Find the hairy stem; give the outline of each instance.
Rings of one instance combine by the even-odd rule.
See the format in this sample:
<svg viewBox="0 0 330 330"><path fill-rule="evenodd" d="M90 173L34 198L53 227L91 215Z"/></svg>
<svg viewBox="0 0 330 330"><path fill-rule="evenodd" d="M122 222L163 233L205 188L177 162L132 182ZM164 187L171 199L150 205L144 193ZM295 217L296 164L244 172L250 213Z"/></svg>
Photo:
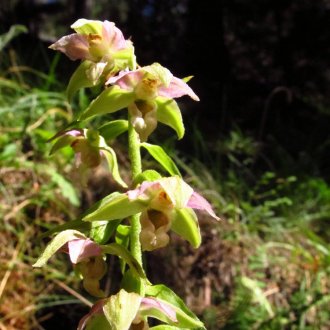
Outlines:
<svg viewBox="0 0 330 330"><path fill-rule="evenodd" d="M134 180L142 171L139 136L138 135L131 124L130 115L129 115L128 138L128 144L129 156L131 164L131 169L132 179ZM140 218L140 214L136 214L131 217L131 223L130 244L131 252L133 256L140 264L142 267L142 254L140 240L139 238L141 230Z"/></svg>

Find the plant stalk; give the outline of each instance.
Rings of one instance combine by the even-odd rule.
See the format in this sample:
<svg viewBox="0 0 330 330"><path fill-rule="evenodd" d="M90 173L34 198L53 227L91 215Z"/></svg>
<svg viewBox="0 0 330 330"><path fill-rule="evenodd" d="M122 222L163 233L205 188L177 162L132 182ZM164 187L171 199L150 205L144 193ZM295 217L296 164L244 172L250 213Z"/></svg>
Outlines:
<svg viewBox="0 0 330 330"><path fill-rule="evenodd" d="M140 150L140 139L131 122L130 114L129 113L128 123L129 121L128 128L128 146L129 156L131 164L131 168L132 180L134 180L142 171L141 157ZM142 267L142 252L141 247L140 240L139 236L141 231L140 214L136 214L131 217L130 247L132 255L139 263Z"/></svg>

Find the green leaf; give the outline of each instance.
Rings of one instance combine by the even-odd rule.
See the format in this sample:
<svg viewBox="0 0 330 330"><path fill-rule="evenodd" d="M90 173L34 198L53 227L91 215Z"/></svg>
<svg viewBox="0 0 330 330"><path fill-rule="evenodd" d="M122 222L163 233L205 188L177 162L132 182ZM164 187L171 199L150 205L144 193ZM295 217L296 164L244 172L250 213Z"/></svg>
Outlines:
<svg viewBox="0 0 330 330"><path fill-rule="evenodd" d="M151 144L144 142L145 143L141 143L141 146L145 148L154 159L171 175L177 175L181 177L180 171L179 170L172 159L170 158L161 146Z"/></svg>
<svg viewBox="0 0 330 330"><path fill-rule="evenodd" d="M154 170L146 170L136 176L134 180L134 186L140 184L145 181L150 181L150 182L158 180L162 178L161 174Z"/></svg>
<svg viewBox="0 0 330 330"><path fill-rule="evenodd" d="M115 255L121 258L127 263L134 274L139 277L144 279L147 277L146 276L142 268L135 258L134 258L126 248L116 243L112 243L107 245L102 245L101 248L104 253Z"/></svg>
<svg viewBox="0 0 330 330"><path fill-rule="evenodd" d="M122 289L121 289L118 294L111 296L107 301L103 307L104 313L110 325L109 329L116 330L128 330L130 327L139 309L142 298L137 294L133 292L129 293Z"/></svg>
<svg viewBox="0 0 330 330"><path fill-rule="evenodd" d="M106 151L103 153L106 158L108 164L109 170L113 177L115 181L123 187L127 188L127 185L123 180L120 175L118 165L117 158L115 153L113 149L106 144L104 140L100 149Z"/></svg>
<svg viewBox="0 0 330 330"><path fill-rule="evenodd" d="M126 120L114 120L102 126L98 129L101 135L107 140L111 140L115 139L115 138L128 130L128 121Z"/></svg>
<svg viewBox="0 0 330 330"><path fill-rule="evenodd" d="M131 269L128 269L124 274L121 282L120 287L124 289L129 292L133 292L137 293L142 296L144 296L145 290L145 285L146 281L143 279L139 277L137 277Z"/></svg>
<svg viewBox="0 0 330 330"><path fill-rule="evenodd" d="M188 208L183 208L175 211L172 222L171 229L180 236L188 241L194 248L198 248L201 243L201 235L197 217L195 213L192 209Z"/></svg>
<svg viewBox="0 0 330 330"><path fill-rule="evenodd" d="M115 231L120 222L120 220L117 220L113 221L93 221L91 225L90 235L89 235L92 240L99 244L105 244L110 238Z"/></svg>
<svg viewBox="0 0 330 330"><path fill-rule="evenodd" d="M100 115L108 113L112 113L127 107L131 103L133 102L135 97L133 92L127 91L122 89L117 86L114 86L107 88L94 100L92 102L88 108L83 112L80 119L83 120L96 115Z"/></svg>
<svg viewBox="0 0 330 330"><path fill-rule="evenodd" d="M190 329L194 329L198 328L205 329L203 323L199 320L195 314L191 312L181 299L170 289L164 285L160 284L159 285L147 286L146 289L146 295L154 297L158 300L163 301L176 311L176 315L178 322L176 325L181 329L184 328Z"/></svg>
<svg viewBox="0 0 330 330"><path fill-rule="evenodd" d="M71 102L75 93L80 89L82 88L91 87L95 85L93 81L88 77L87 72L90 68L93 63L89 61L83 61L74 72L71 77L66 91L69 102Z"/></svg>
<svg viewBox="0 0 330 330"><path fill-rule="evenodd" d="M158 96L155 100L157 104L157 120L162 123L170 127L175 130L177 134L180 140L184 135L185 131L180 109L178 105L175 100L162 97Z"/></svg>
<svg viewBox="0 0 330 330"><path fill-rule="evenodd" d="M33 266L34 267L40 267L44 266L51 257L64 245L68 242L72 240L77 239L86 238L83 234L78 231L74 230L65 230L60 233L54 237L52 241L48 244L46 248Z"/></svg>
<svg viewBox="0 0 330 330"><path fill-rule="evenodd" d="M141 212L146 208L142 201L129 201L127 194L123 194L115 193L117 194L112 194L106 197L92 206L89 210L86 211L84 216L82 220L87 221L106 220L108 221L122 219Z"/></svg>
<svg viewBox="0 0 330 330"><path fill-rule="evenodd" d="M116 234L115 237L115 242L120 245L126 248L128 248L129 242L130 232L130 228L132 227L125 225L119 225L117 228ZM124 260L120 260L120 266L122 274L124 274L126 266L126 262Z"/></svg>

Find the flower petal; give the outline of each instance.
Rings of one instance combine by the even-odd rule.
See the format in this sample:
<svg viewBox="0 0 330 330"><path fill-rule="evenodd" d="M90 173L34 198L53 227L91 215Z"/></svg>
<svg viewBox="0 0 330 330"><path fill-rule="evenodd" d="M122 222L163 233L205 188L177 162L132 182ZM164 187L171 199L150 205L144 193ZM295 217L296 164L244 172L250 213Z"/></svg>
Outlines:
<svg viewBox="0 0 330 330"><path fill-rule="evenodd" d="M80 321L77 330L81 330L85 329L86 326L88 321L94 316L97 315L103 315L103 306L105 302L105 300L100 300L94 304L88 314L86 314Z"/></svg>
<svg viewBox="0 0 330 330"><path fill-rule="evenodd" d="M168 87L159 87L158 91L158 95L170 98L177 98L185 95L189 95L193 100L198 101L200 101L198 97L188 85L183 80L176 77L173 77Z"/></svg>
<svg viewBox="0 0 330 330"><path fill-rule="evenodd" d="M100 246L89 239L76 239L68 242L68 247L70 259L73 264L77 264L78 263L82 260L86 258L97 256L100 256L102 253Z"/></svg>
<svg viewBox="0 0 330 330"><path fill-rule="evenodd" d="M102 25L102 35L106 42L110 46L113 51L116 51L121 49L126 48L126 41L120 29L117 28L113 22L108 22L110 21L105 20Z"/></svg>
<svg viewBox="0 0 330 330"><path fill-rule="evenodd" d="M140 69L137 70L128 72L129 71L121 71L117 76L111 77L110 78L106 83L106 85L110 84L114 84L119 86L122 89L130 91L133 91L137 84L140 82L144 75L143 71Z"/></svg>
<svg viewBox="0 0 330 330"><path fill-rule="evenodd" d="M88 41L86 36L77 34L75 33L76 34L71 34L63 37L61 38L56 42L50 46L49 47L50 49L57 50L62 52L66 55L72 60L83 59L88 59L89 53L89 46Z"/></svg>
<svg viewBox="0 0 330 330"><path fill-rule="evenodd" d="M207 213L217 220L221 220L220 219L214 212L211 205L210 204L205 198L198 194L199 193L194 192L191 196L187 204L187 207L206 211Z"/></svg>

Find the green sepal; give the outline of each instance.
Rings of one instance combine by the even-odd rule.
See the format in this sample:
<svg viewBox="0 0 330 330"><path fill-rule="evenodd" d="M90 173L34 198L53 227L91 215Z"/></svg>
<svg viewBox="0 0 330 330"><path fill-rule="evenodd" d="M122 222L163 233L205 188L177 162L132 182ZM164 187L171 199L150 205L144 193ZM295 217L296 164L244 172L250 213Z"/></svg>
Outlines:
<svg viewBox="0 0 330 330"><path fill-rule="evenodd" d="M161 174L154 170L146 170L136 176L134 179L133 185L136 186L139 184L140 184L145 181L149 181L150 182L158 180L162 178Z"/></svg>
<svg viewBox="0 0 330 330"><path fill-rule="evenodd" d="M142 148L143 146L155 160L171 175L173 176L177 175L177 176L181 177L180 171L179 170L172 159L170 158L161 146L155 145L148 143L145 142L140 144Z"/></svg>
<svg viewBox="0 0 330 330"><path fill-rule="evenodd" d="M178 136L178 139L181 139L184 135L185 130L182 118L181 112L177 103L172 99L167 98L158 96L155 100L157 104L157 120L162 123L170 127L175 130Z"/></svg>
<svg viewBox="0 0 330 330"><path fill-rule="evenodd" d="M103 253L115 255L123 259L129 266L134 275L143 279L147 278L140 264L137 261L126 248L116 243L110 243L112 244L102 245L101 248L103 252Z"/></svg>
<svg viewBox="0 0 330 330"><path fill-rule="evenodd" d="M77 33L85 35L94 34L102 34L102 28L103 24L102 22L98 20L79 19L74 23L70 26L70 27L76 31Z"/></svg>
<svg viewBox="0 0 330 330"><path fill-rule="evenodd" d="M115 68L114 68L117 72L124 69L128 66L129 70L136 70L137 63L136 62L136 57L134 51L134 46L131 44L130 46L121 50L116 51L113 55L114 62L115 66Z"/></svg>
<svg viewBox="0 0 330 330"><path fill-rule="evenodd" d="M167 304L173 309L175 310L178 322L172 325L178 326L180 330L181 329L205 329L204 325L197 317L185 304L180 297L179 297L170 289L164 285L160 284L158 285L146 286L146 295L149 296L155 297L157 300L162 301Z"/></svg>
<svg viewBox="0 0 330 330"><path fill-rule="evenodd" d="M103 125L98 129L101 135L107 140L111 140L115 139L115 138L128 130L128 121L126 120L115 120Z"/></svg>
<svg viewBox="0 0 330 330"><path fill-rule="evenodd" d="M83 239L87 237L78 231L74 230L66 230L61 232L57 235L50 241L41 255L38 259L33 265L33 267L40 267L44 266L51 257L64 245L68 242L75 239Z"/></svg>
<svg viewBox="0 0 330 330"><path fill-rule="evenodd" d="M59 137L52 147L49 153L51 155L53 154L59 150L70 145L77 137L72 136L68 135L62 135L64 136Z"/></svg>
<svg viewBox="0 0 330 330"><path fill-rule="evenodd" d="M83 120L96 115L100 115L108 113L112 113L120 110L127 107L131 103L133 102L135 97L133 92L127 91L122 89L117 86L112 86L105 89L97 98L92 101L90 105L81 115L80 120Z"/></svg>
<svg viewBox="0 0 330 330"><path fill-rule="evenodd" d="M91 224L91 228L89 237L94 241L99 244L103 244L107 243L110 238L116 230L121 220L110 221L106 221L105 220L101 221L93 221Z"/></svg>
<svg viewBox="0 0 330 330"><path fill-rule="evenodd" d="M201 243L201 235L197 217L195 212L190 208L181 208L183 209L178 209L174 211L172 223L171 228L174 232L189 242L194 248L198 248Z"/></svg>
<svg viewBox="0 0 330 330"><path fill-rule="evenodd" d="M130 327L139 309L141 302L142 297L133 292L129 293L122 289L117 294L112 296L108 298L107 302L104 304L103 309L105 315L110 325L109 329L116 330L128 330Z"/></svg>
<svg viewBox="0 0 330 330"><path fill-rule="evenodd" d="M87 72L90 68L92 64L93 65L95 64L90 61L86 60L79 65L72 75L68 84L68 86L66 92L69 102L71 102L75 93L80 89L82 88L91 87L95 86L96 84L93 80L88 77Z"/></svg>
<svg viewBox="0 0 330 330"><path fill-rule="evenodd" d="M102 314L94 314L88 321L85 329L88 330L109 330L109 323L106 317Z"/></svg>
<svg viewBox="0 0 330 330"><path fill-rule="evenodd" d="M130 228L132 227L125 225L119 225L117 228L115 238L115 242L120 245L126 248L128 248L129 244L130 232ZM120 259L120 267L122 274L124 274L126 266L126 262L122 259Z"/></svg>
<svg viewBox="0 0 330 330"><path fill-rule="evenodd" d="M87 221L106 220L108 221L122 219L141 212L146 208L143 202L137 200L133 201L129 200L127 194L113 193L95 204L88 210L86 211L84 216L82 219L83 221Z"/></svg>

